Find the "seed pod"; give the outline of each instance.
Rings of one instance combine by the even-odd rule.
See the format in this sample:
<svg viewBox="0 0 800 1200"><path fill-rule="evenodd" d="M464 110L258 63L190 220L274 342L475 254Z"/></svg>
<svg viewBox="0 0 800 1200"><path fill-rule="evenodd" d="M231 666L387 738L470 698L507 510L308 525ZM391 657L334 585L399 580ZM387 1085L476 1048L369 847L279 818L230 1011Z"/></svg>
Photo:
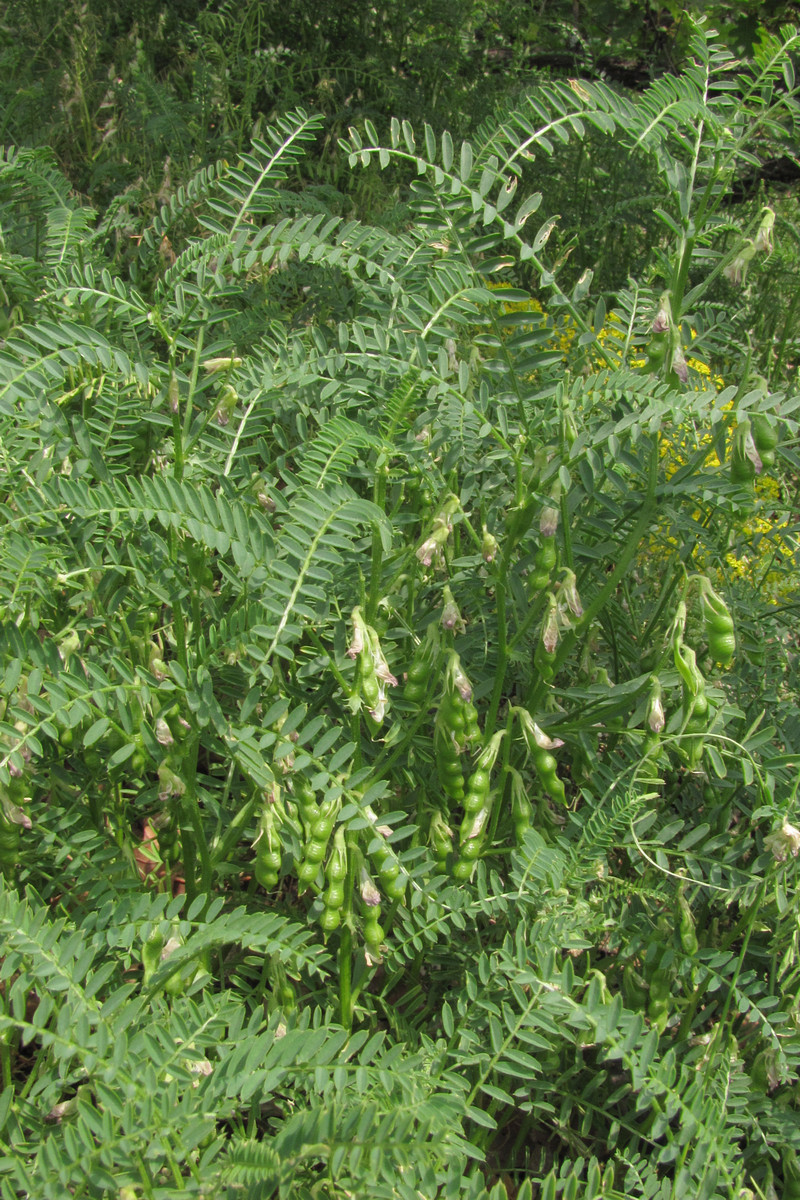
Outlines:
<svg viewBox="0 0 800 1200"><path fill-rule="evenodd" d="M704 631L708 640L709 648L712 658L722 666L728 666L732 660L735 650L736 643L733 618L723 598L716 593L709 582L703 578L702 583L701 601L704 620Z"/></svg>
<svg viewBox="0 0 800 1200"><path fill-rule="evenodd" d="M148 938L143 942L142 949L143 983L147 986L156 970L160 966L162 951L164 947L164 937L157 927L152 930Z"/></svg>
<svg viewBox="0 0 800 1200"><path fill-rule="evenodd" d="M526 832L530 829L533 813L533 809L520 773L513 768L509 768L509 773L511 777L511 810L512 820L514 824L515 837L518 847L523 844Z"/></svg>
<svg viewBox="0 0 800 1200"><path fill-rule="evenodd" d="M756 413L750 417L753 437L755 447L761 459L762 467L773 467L776 460L775 452L779 442L779 435L777 430L764 414Z"/></svg>
<svg viewBox="0 0 800 1200"><path fill-rule="evenodd" d="M673 651L675 666L682 678L687 691L692 697L703 691L705 684L704 678L697 665L695 651L684 643L682 637L674 640Z"/></svg>

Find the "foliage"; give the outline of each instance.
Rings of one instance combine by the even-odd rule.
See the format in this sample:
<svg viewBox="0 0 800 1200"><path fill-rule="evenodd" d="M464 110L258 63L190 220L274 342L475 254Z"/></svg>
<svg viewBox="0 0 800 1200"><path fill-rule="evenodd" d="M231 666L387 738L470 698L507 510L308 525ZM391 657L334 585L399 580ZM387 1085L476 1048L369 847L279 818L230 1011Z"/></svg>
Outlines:
<svg viewBox="0 0 800 1200"><path fill-rule="evenodd" d="M336 171L390 171L403 203L383 220L358 220L322 189L296 183L326 120L300 107L261 124L242 153L201 167L145 214L122 197L98 215L74 195L48 150L10 147L0 160L2 506L0 668L0 927L0 1127L13 1150L0 1166L2 1195L459 1198L773 1195L794 1182L798 1135L797 886L797 394L767 318L748 346L737 304L749 271L767 279L785 243L772 208L731 210L729 194L758 151L785 152L799 116L791 68L798 32L763 38L745 70L701 23L693 28L686 70L627 97L598 81L544 81L467 140L404 120L358 122L339 145ZM658 186L658 235L611 296L569 258L547 190L531 190L538 165L597 138Z"/></svg>

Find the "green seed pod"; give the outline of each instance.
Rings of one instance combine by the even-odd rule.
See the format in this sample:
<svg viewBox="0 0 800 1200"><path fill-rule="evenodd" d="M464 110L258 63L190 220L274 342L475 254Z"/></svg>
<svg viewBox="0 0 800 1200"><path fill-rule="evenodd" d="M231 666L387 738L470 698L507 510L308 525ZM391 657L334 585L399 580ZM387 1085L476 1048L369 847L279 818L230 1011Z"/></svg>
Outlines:
<svg viewBox="0 0 800 1200"><path fill-rule="evenodd" d="M681 637L673 642L673 650L675 666L683 680L685 688L690 695L695 695L704 690L705 680L697 665L695 651L684 643Z"/></svg>
<svg viewBox="0 0 800 1200"><path fill-rule="evenodd" d="M341 909L344 903L344 886L340 883L331 883L327 889L323 892L322 898L326 909Z"/></svg>
<svg viewBox="0 0 800 1200"><path fill-rule="evenodd" d="M779 442L779 432L766 415L759 413L754 413L750 418L753 437L755 446L763 461L765 452L774 452Z"/></svg>
<svg viewBox="0 0 800 1200"><path fill-rule="evenodd" d="M736 639L734 633L714 633L709 636L709 650L713 659L722 666L728 666L732 662L736 648Z"/></svg>
<svg viewBox="0 0 800 1200"><path fill-rule="evenodd" d="M348 869L346 840L344 827L340 825L337 829L334 838L334 846L326 870L326 877L331 884L343 882L346 878Z"/></svg>
<svg viewBox="0 0 800 1200"><path fill-rule="evenodd" d="M723 598L716 593L708 580L701 578L701 600L704 623L704 631L709 643L709 650L713 659L722 666L728 666L733 659L736 644L733 618Z"/></svg>
<svg viewBox="0 0 800 1200"><path fill-rule="evenodd" d="M385 932L378 920L378 913L372 914L366 919L363 929L366 950L373 963L380 962L382 944L385 939Z"/></svg>
<svg viewBox="0 0 800 1200"><path fill-rule="evenodd" d="M275 800L271 799L265 802L259 824L259 832L255 844L256 856L254 873L259 884L266 890L271 890L277 887L282 860L280 837L275 808Z"/></svg>
<svg viewBox="0 0 800 1200"><path fill-rule="evenodd" d="M338 908L325 908L322 913L320 919L320 925L323 931L327 934L335 931L339 926L341 922L341 914Z"/></svg>
<svg viewBox="0 0 800 1200"><path fill-rule="evenodd" d="M535 555L534 560L535 567L537 572L545 572L549 575L556 564L557 558L555 535L543 539Z"/></svg>

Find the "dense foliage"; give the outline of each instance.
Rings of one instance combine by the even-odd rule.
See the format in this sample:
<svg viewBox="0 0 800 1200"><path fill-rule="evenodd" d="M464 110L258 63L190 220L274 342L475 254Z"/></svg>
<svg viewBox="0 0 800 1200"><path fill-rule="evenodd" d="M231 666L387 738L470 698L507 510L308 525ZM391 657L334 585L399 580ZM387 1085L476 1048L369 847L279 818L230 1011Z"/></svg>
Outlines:
<svg viewBox="0 0 800 1200"><path fill-rule="evenodd" d="M744 185L764 162L791 156L800 114L793 71L800 33L762 30L744 65L687 16L684 68L630 94L596 79L542 80L505 97L464 139L433 123L361 113L351 126L302 106L257 121L239 93L202 111L242 124L214 162L164 164L185 142L176 126L146 136L160 179L84 181L93 203L77 194L54 152L19 139L0 158L0 440L3 472L0 607L0 1129L11 1150L0 1162L2 1196L487 1198L793 1196L800 1188L798 941L798 539L796 202ZM127 169L93 144L104 99L86 113L87 161ZM188 126L199 119L194 83L181 111ZM200 27L210 78L215 41Z"/></svg>

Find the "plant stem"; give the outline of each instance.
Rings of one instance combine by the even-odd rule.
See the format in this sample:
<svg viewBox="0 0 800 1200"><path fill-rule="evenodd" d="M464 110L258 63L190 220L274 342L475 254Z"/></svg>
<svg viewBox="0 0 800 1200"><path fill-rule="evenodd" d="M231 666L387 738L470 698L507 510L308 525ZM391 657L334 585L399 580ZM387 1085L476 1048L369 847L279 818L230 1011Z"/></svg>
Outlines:
<svg viewBox="0 0 800 1200"><path fill-rule="evenodd" d="M340 1019L344 1028L348 1030L352 1029L353 1007L351 990L352 978L352 930L349 922L351 914L347 913L344 918L344 923L341 933L338 955L340 1014ZM352 900L352 880L348 874L349 892L347 885L345 891L345 898L349 894Z"/></svg>
<svg viewBox="0 0 800 1200"><path fill-rule="evenodd" d="M498 644L494 683L485 724L485 739L490 738L494 731L500 703L502 697L508 660L507 628L506 619L506 588L503 579L507 565L507 560L504 554L501 568L495 586L495 593L497 613L497 634Z"/></svg>

